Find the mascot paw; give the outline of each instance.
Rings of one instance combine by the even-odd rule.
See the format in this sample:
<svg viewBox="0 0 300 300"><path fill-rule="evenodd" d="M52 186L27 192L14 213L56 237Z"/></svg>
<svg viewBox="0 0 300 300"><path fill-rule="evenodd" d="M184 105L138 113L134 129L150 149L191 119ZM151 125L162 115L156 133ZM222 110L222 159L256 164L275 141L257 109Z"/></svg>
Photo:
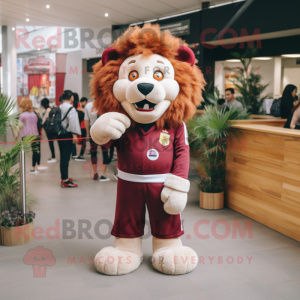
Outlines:
<svg viewBox="0 0 300 300"><path fill-rule="evenodd" d="M170 275L180 275L188 273L194 270L198 263L198 259L197 255L194 250L188 247L184 246L173 247L168 249L164 248L158 250L154 252L152 260L153 266L155 269L162 273Z"/></svg>
<svg viewBox="0 0 300 300"><path fill-rule="evenodd" d="M184 209L186 205L187 201L187 193L175 190L168 187L164 187L161 194L161 200L165 203L164 205L164 209L168 214L175 215L180 214Z"/></svg>
<svg viewBox="0 0 300 300"><path fill-rule="evenodd" d="M140 264L142 259L138 254L131 252L120 250L116 248L112 247L105 247L96 255L94 261L97 271L103 274L110 275L122 275L127 274L133 271L138 268Z"/></svg>
<svg viewBox="0 0 300 300"><path fill-rule="evenodd" d="M130 127L131 122L129 118L125 115L120 113L114 112L106 113L99 117L92 127L91 130L91 136L93 140L97 143L101 145L107 143L112 139L113 140L119 139L126 130L126 129Z"/></svg>

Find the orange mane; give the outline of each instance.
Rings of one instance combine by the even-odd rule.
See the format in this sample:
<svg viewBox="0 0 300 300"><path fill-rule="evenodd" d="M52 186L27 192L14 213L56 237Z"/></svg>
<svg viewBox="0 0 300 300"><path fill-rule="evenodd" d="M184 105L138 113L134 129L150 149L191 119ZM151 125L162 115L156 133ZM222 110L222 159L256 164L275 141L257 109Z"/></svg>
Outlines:
<svg viewBox="0 0 300 300"><path fill-rule="evenodd" d="M183 121L187 121L195 114L196 108L200 103L202 99L202 91L206 83L200 70L196 65L192 66L189 63L176 60L177 49L185 43L182 40L171 35L169 31L161 32L158 25L145 24L143 28L137 26L131 27L111 45L115 48L119 55L119 59L109 61L104 67L101 61L94 65L93 70L93 74L90 85L91 87L91 94L95 99L95 105L100 115L109 112L119 112L128 115L113 94L113 85L118 79L118 73L121 65L127 57L141 54L148 56L154 54L158 54L167 58L173 65L175 72L175 79L181 88L179 94L166 111L156 122L157 128L162 128L166 125L171 128L177 127Z"/></svg>

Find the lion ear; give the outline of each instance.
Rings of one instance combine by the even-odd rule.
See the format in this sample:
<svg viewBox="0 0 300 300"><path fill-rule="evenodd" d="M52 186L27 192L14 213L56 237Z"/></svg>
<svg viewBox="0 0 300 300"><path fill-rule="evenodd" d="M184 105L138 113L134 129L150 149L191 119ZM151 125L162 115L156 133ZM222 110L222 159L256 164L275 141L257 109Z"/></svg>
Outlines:
<svg viewBox="0 0 300 300"><path fill-rule="evenodd" d="M119 58L119 54L114 47L110 47L106 49L105 49L103 53L102 54L101 61L102 59L102 65L104 66L111 60L117 60Z"/></svg>
<svg viewBox="0 0 300 300"><path fill-rule="evenodd" d="M193 51L189 48L185 46L180 46L177 50L178 54L177 55L175 58L180 61L189 63L192 67L194 65L195 61L195 56Z"/></svg>

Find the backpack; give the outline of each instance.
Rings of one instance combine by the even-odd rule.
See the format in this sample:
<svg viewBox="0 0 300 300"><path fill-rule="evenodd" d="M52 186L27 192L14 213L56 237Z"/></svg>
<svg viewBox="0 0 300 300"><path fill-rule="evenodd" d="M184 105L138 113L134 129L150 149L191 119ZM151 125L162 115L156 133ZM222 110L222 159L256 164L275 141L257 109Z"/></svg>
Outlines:
<svg viewBox="0 0 300 300"><path fill-rule="evenodd" d="M62 123L66 118L70 111L73 107L70 107L63 119L61 119L61 111L59 107L55 107L50 110L49 115L44 124L44 128L47 133L61 135L67 133L66 128L67 130L69 123L65 129L62 125Z"/></svg>
<svg viewBox="0 0 300 300"><path fill-rule="evenodd" d="M38 130L40 134L43 127L42 120L42 119L35 111L34 112L36 115L38 119L37 124Z"/></svg>
<svg viewBox="0 0 300 300"><path fill-rule="evenodd" d="M281 98L277 99L274 99L274 100L271 107L270 112L271 115L275 117L281 117Z"/></svg>

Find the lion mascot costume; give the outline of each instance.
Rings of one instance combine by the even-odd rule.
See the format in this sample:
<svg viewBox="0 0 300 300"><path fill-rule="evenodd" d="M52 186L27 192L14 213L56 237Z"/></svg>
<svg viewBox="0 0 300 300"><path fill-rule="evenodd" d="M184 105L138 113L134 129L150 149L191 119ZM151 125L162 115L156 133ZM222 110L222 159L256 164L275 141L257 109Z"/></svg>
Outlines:
<svg viewBox="0 0 300 300"><path fill-rule="evenodd" d="M131 27L107 49L103 52L101 61L94 66L94 73L91 83L91 93L94 97L94 107L100 116L91 128L91 137L97 144L116 147L118 159L118 177L115 219L111 234L115 237L114 246L103 248L95 257L95 266L98 272L109 275L118 275L127 274L138 268L143 258L142 247L142 237L144 233L146 206L149 214L151 233L153 237L153 252L152 261L153 267L161 273L175 275L184 274L192 271L198 263L198 257L194 250L182 245L180 236L184 234L181 213L186 205L190 184L188 180L189 162L189 150L187 130L184 122L192 118L202 98L201 94L205 83L202 73L195 65L195 57L193 51L186 46L182 40L171 35L168 31L160 32L159 25L146 24L143 28Z"/></svg>

